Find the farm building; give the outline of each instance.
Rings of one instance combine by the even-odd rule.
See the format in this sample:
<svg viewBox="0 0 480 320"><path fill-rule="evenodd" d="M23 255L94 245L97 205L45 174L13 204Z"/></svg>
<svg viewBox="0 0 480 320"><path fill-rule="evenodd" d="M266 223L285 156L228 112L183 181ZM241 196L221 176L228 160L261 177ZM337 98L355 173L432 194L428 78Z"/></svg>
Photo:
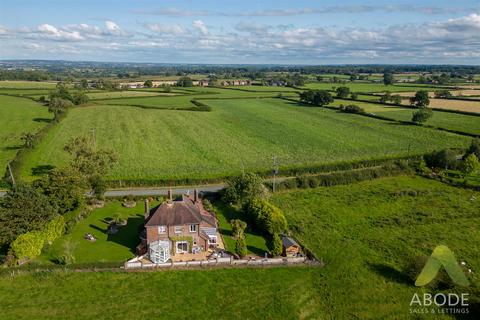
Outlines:
<svg viewBox="0 0 480 320"><path fill-rule="evenodd" d="M290 237L284 235L282 237L283 255L287 257L295 256L300 253L300 247L297 242Z"/></svg>
<svg viewBox="0 0 480 320"><path fill-rule="evenodd" d="M173 201L171 191L169 191L168 200L156 207L150 210L148 205L148 201L145 202L145 228L146 232L144 242L144 246L147 250L149 258L153 263L161 263L165 262L176 255L201 253L217 247L219 237L217 229L218 223L214 214L205 210L196 190L195 189L193 197L184 194Z"/></svg>

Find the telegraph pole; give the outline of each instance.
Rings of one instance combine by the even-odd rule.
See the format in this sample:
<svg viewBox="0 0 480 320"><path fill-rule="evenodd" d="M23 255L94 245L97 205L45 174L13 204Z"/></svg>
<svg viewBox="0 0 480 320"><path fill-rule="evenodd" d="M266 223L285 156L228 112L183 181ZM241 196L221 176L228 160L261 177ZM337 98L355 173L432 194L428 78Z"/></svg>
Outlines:
<svg viewBox="0 0 480 320"><path fill-rule="evenodd" d="M273 194L276 190L276 176L278 173L278 166L277 159L276 155L273 155L272 160L273 158L273 172L272 170L273 176L273 189L272 187Z"/></svg>

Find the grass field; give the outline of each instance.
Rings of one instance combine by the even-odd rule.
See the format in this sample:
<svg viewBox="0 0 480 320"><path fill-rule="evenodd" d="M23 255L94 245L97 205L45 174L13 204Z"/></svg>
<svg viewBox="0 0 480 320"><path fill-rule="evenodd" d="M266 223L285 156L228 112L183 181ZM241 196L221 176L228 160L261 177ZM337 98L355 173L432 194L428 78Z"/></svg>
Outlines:
<svg viewBox="0 0 480 320"><path fill-rule="evenodd" d="M23 147L23 143L20 138L23 133L34 133L46 125L46 124L52 117L47 108L40 105L31 100L27 99L0 95L0 169L2 176L8 162L12 160L19 148Z"/></svg>
<svg viewBox="0 0 480 320"><path fill-rule="evenodd" d="M24 81L8 81L2 80L4 81L0 81L0 88L7 88L28 89L38 89L42 88L49 89L53 89L55 88L57 83L55 82L46 82Z"/></svg>
<svg viewBox="0 0 480 320"><path fill-rule="evenodd" d="M162 96L171 96L175 95L174 93L154 92L143 91L139 91L127 90L128 91L95 92L91 93L87 93L88 97L93 100L108 99L124 98L135 97Z"/></svg>
<svg viewBox="0 0 480 320"><path fill-rule="evenodd" d="M432 116L425 124L437 127L469 133L478 134L480 135L480 116L473 116L447 112L438 111L434 111ZM412 115L415 110L410 108L404 108L372 103L336 99L332 105L337 106L341 104L345 105L354 104L360 106L367 112L401 121L412 121Z"/></svg>
<svg viewBox="0 0 480 320"><path fill-rule="evenodd" d="M447 186L441 183L417 177L396 177L377 180L344 186L278 193L273 198L273 202L283 209L294 233L319 256L327 263L322 276L322 286L317 289L323 303L329 306L334 318L359 318L398 318L407 317L408 309L412 294L421 290L414 287L412 281L405 275L405 269L411 259L420 254L429 255L435 246L443 244L453 250L459 261L465 261L472 270L480 269L480 234L477 227L480 222L480 193ZM470 287L466 289L458 288L453 291L469 290L478 309L480 286L480 278L475 273ZM477 200L471 201L473 194Z"/></svg>
<svg viewBox="0 0 480 320"><path fill-rule="evenodd" d="M118 153L120 161L108 178L113 179L179 179L192 178L205 179L221 177L241 173L242 164L246 170L266 170L270 168L272 155L276 154L280 162L280 168L303 166L390 156L406 155L410 146L410 153L421 153L450 146L464 147L470 142L469 138L415 126L405 126L385 121L336 112L332 110L299 106L295 103L277 99L233 99L229 100L204 100L214 109L210 112L200 112L144 109L125 106L94 106L71 109L67 117L50 131L34 151L28 156L22 170L22 177L31 178L32 168L42 165L64 165L68 158L62 148L71 138L83 134L90 134L92 128L96 129L98 147L113 148Z"/></svg>
<svg viewBox="0 0 480 320"><path fill-rule="evenodd" d="M480 222L479 203L470 200L473 194L480 200L480 193L447 186L438 182L416 177L398 177L375 180L351 185L276 193L271 200L283 209L294 233L326 263L325 268L309 267L253 269L233 269L145 272L81 272L63 271L26 273L13 276L8 272L0 274L0 301L3 319L63 319L66 313L72 319L99 318L136 318L261 319L452 319L442 314L414 316L408 312L413 293L431 292L431 290L414 287L412 281L405 274L405 267L413 256L420 254L429 255L436 245L444 244L454 251L458 260L465 260L475 271L480 268L480 236L476 227ZM448 292L470 292L470 316L475 318L474 310L479 304L479 276L475 274L470 287L449 289ZM188 308L181 307L188 298Z"/></svg>
<svg viewBox="0 0 480 320"><path fill-rule="evenodd" d="M15 89L9 88L11 89L6 89L0 88L0 94L14 95L25 96L38 96L43 95L48 96L51 90L47 89Z"/></svg>

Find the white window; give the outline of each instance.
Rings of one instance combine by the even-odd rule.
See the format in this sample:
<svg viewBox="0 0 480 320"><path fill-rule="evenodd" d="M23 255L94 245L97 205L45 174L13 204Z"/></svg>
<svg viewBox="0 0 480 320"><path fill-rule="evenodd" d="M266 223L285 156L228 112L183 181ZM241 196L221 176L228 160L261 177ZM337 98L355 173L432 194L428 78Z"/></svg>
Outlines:
<svg viewBox="0 0 480 320"><path fill-rule="evenodd" d="M193 224L191 225L190 226L190 232L196 232L197 230L197 225Z"/></svg>
<svg viewBox="0 0 480 320"><path fill-rule="evenodd" d="M179 234L177 233L182 233L183 231L183 227L181 226L175 226L175 233Z"/></svg>
<svg viewBox="0 0 480 320"><path fill-rule="evenodd" d="M217 242L217 237L215 236L209 236L209 241L208 239L209 244L216 244Z"/></svg>
<svg viewBox="0 0 480 320"><path fill-rule="evenodd" d="M158 226L158 233L161 234L165 233L166 231L166 226Z"/></svg>

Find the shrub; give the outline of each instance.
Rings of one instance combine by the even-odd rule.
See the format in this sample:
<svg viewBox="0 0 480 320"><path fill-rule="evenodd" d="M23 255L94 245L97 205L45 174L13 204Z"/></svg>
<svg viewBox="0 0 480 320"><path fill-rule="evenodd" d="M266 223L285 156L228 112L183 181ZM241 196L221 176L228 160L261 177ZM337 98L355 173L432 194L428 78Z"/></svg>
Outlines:
<svg viewBox="0 0 480 320"><path fill-rule="evenodd" d="M279 235L278 234L274 234L272 238L271 245L271 254L274 256L279 256L282 254L283 250L283 246L282 241Z"/></svg>
<svg viewBox="0 0 480 320"><path fill-rule="evenodd" d="M356 113L360 114L365 113L364 109L356 105L348 105L342 108L341 106L340 110L347 113Z"/></svg>
<svg viewBox="0 0 480 320"><path fill-rule="evenodd" d="M46 224L46 225L43 232L44 238L45 243L51 244L52 242L61 236L62 236L65 231L65 220L63 216L59 215Z"/></svg>
<svg viewBox="0 0 480 320"><path fill-rule="evenodd" d="M425 123L428 119L432 117L433 113L431 109L425 107L421 107L423 108L420 108L412 114L412 121L416 123Z"/></svg>
<svg viewBox="0 0 480 320"><path fill-rule="evenodd" d="M450 149L446 149L439 151L433 151L432 153L425 155L424 159L428 167L433 168L443 168L441 169L455 168L457 164L456 152Z"/></svg>
<svg viewBox="0 0 480 320"><path fill-rule="evenodd" d="M247 247L245 239L245 237L241 237L237 238L235 246L235 252L241 257L243 257L247 255Z"/></svg>
<svg viewBox="0 0 480 320"><path fill-rule="evenodd" d="M479 161L476 155L472 153L473 154L468 155L464 161L462 168L462 172L465 174L471 174L475 172L479 169L480 165Z"/></svg>
<svg viewBox="0 0 480 320"><path fill-rule="evenodd" d="M248 215L252 221L254 221L256 226L264 232L271 235L283 233L287 230L287 222L285 217L280 209L271 204L267 201L262 199L255 199L248 203L245 209Z"/></svg>
<svg viewBox="0 0 480 320"><path fill-rule="evenodd" d="M239 219L233 219L229 221L232 227L232 237L236 239L243 237L244 237L244 232L247 226L247 224L243 221Z"/></svg>
<svg viewBox="0 0 480 320"><path fill-rule="evenodd" d="M21 235L15 240L11 243L11 248L14 254L17 259L32 258L36 257L36 256L40 255L42 249L44 245L45 235L38 231L32 231Z"/></svg>

